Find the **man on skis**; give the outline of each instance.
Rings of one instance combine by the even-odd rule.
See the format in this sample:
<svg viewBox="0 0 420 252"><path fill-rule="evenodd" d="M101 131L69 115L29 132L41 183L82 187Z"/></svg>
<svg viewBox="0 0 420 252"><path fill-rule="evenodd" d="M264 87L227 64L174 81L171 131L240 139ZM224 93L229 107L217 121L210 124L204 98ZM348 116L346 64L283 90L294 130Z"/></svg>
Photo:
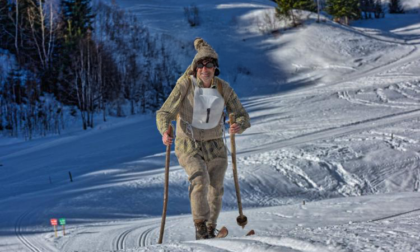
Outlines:
<svg viewBox="0 0 420 252"><path fill-rule="evenodd" d="M162 136L162 140L165 145L173 144L173 138L169 134L169 126L172 120L176 120L175 153L181 166L185 169L190 182L189 193L192 213L196 231L196 240L214 238L218 218L222 205L223 183L227 166L227 149L223 140L224 123L223 118L223 111L225 107L228 113L234 113L236 117L236 123L230 125L229 133L234 134L241 133L250 126L249 116L238 99L237 95L227 82L217 77L220 73L218 61L218 55L212 47L201 38L197 38L193 43L197 52L191 64L177 82L173 90L157 114L157 126Z"/></svg>

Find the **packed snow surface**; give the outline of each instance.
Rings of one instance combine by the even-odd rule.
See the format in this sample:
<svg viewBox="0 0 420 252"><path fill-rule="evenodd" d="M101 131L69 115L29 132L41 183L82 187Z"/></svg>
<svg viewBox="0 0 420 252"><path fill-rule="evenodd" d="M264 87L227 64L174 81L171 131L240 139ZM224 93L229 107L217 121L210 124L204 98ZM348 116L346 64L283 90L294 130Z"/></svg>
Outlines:
<svg viewBox="0 0 420 252"><path fill-rule="evenodd" d="M236 224L238 214L231 162L225 180L225 192L219 224L229 227L229 237L217 240L195 241L188 197L188 179L172 151L171 156L168 215L163 245L158 245L163 196L165 150L155 124L155 115L132 116L125 118L114 118L105 123L98 119L96 128L85 131L69 129L59 136L51 136L28 141L0 137L0 251L267 251L295 251L314 252L337 251L420 251L420 129L420 14L412 12L404 15L387 15L385 19L356 21L350 26L342 26L322 17L320 23L315 22L316 16L303 13L305 21L298 28L267 31L267 17L274 14L274 3L265 0L243 1L218 0L199 3L190 0L176 1L115 0L121 8L136 14L152 32L165 34L177 41L171 49L179 58L179 63L186 68L194 56L193 39L202 36L219 53L221 76L234 88L250 115L252 127L243 134L236 136L237 160L244 213L248 218L248 225L243 229ZM191 28L184 16L184 8L194 3L199 10L200 26ZM65 236L60 225L56 238L50 218L66 218ZM190 50L178 48L179 44L189 45ZM257 235L244 236L252 228ZM10 56L1 56L0 60L6 62ZM9 66L2 62L2 70ZM74 182L68 181L70 172ZM190 51L189 56L180 53Z"/></svg>

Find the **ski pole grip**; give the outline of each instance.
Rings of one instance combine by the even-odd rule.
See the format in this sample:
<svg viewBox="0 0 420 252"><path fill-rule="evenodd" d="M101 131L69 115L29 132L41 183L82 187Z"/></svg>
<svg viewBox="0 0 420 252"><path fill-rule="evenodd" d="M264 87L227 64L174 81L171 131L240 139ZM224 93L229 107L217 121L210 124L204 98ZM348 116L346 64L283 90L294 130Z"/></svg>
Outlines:
<svg viewBox="0 0 420 252"><path fill-rule="evenodd" d="M229 116L229 124L231 125L235 123L236 123L236 118L234 113L230 113Z"/></svg>
<svg viewBox="0 0 420 252"><path fill-rule="evenodd" d="M168 130L169 130L168 136L169 135L171 137L173 137L173 129L172 124L169 124Z"/></svg>

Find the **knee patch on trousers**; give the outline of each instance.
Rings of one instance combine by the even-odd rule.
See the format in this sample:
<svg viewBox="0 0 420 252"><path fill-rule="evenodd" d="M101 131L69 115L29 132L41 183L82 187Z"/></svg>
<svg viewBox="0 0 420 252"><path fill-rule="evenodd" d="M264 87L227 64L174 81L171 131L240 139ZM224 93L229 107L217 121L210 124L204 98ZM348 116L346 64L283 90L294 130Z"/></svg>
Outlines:
<svg viewBox="0 0 420 252"><path fill-rule="evenodd" d="M199 171L200 172L195 172L195 173L191 175L189 179L190 183L192 183L194 179L195 179L200 176L203 176L203 172Z"/></svg>
<svg viewBox="0 0 420 252"><path fill-rule="evenodd" d="M204 172L199 171L192 174L189 179L190 183L190 184L199 185L203 185L208 186L209 182L210 183L208 175L203 173Z"/></svg>
<svg viewBox="0 0 420 252"><path fill-rule="evenodd" d="M222 197L224 194L224 188L223 186L218 188L212 187L209 188L210 192L213 196L214 197Z"/></svg>
<svg viewBox="0 0 420 252"><path fill-rule="evenodd" d="M201 186L204 188L206 188L210 182L208 177L207 175L200 171L199 171L192 174L189 179L190 184L189 187L189 195L191 200L191 194L196 186Z"/></svg>

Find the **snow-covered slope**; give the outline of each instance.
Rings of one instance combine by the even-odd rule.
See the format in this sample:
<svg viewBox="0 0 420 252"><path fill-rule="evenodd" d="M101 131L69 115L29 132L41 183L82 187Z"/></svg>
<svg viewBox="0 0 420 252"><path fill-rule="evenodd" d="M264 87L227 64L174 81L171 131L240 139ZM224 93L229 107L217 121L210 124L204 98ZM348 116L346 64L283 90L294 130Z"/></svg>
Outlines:
<svg viewBox="0 0 420 252"><path fill-rule="evenodd" d="M405 10L410 11L414 13L419 13L420 9L420 1L418 0L403 0L401 2Z"/></svg>
<svg viewBox="0 0 420 252"><path fill-rule="evenodd" d="M26 142L0 138L0 223L0 251L281 251L419 251L420 211L419 181L420 133L418 127L420 112L420 54L419 50L420 14L387 16L384 20L359 21L349 28L329 22L314 23L312 16L302 26L270 35L261 34L258 29L258 17L269 12L273 5L270 1L256 0L250 2L218 0L206 3L195 3L200 11L201 25L191 29L183 16L183 9L195 1L158 1L120 0L117 4L136 14L153 32L168 34L174 38L173 54L187 51L175 45L191 44L190 55L179 55L179 62L186 68L195 54L191 43L195 37L204 37L220 55L221 77L229 81L240 96L252 119L252 127L237 138L238 165L244 211L250 222L244 231L236 225L236 198L231 169L229 167L225 182L224 208L219 223L230 228L230 237L224 240L210 241L193 241L193 227L189 207L187 178L172 152L167 229L163 245L156 245L159 232L163 189L164 151L153 115L115 119L84 132L70 131L58 136ZM49 218L67 218L66 235L55 238ZM241 237L251 227L257 232L255 237ZM73 176L74 182L69 182L69 171Z"/></svg>

